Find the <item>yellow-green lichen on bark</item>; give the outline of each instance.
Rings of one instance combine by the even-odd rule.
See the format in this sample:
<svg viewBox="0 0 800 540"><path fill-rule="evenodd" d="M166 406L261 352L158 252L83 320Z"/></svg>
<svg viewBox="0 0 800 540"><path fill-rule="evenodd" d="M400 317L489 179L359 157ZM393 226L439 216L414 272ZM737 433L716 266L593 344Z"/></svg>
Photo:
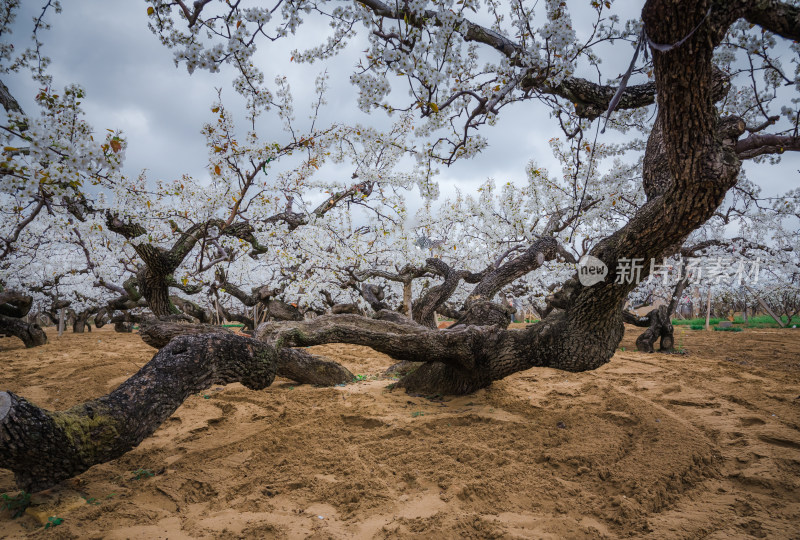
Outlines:
<svg viewBox="0 0 800 540"><path fill-rule="evenodd" d="M109 414L106 408L98 405L82 404L65 411L47 413L54 424L63 434L74 449L85 461L92 462L108 451L118 437L117 420Z"/></svg>

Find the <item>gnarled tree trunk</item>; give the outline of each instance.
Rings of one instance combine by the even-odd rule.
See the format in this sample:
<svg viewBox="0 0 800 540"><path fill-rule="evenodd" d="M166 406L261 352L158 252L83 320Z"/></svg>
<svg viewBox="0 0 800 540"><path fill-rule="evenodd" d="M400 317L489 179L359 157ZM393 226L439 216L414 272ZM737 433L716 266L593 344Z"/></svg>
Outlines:
<svg viewBox="0 0 800 540"><path fill-rule="evenodd" d="M114 322L114 331L120 333L130 333L133 331L133 327L134 323L129 321L119 320Z"/></svg>
<svg viewBox="0 0 800 540"><path fill-rule="evenodd" d="M43 345L47 343L47 337L43 329L37 323L28 323L21 319L14 318L0 315L0 334L18 337L22 340L26 348L30 348Z"/></svg>
<svg viewBox="0 0 800 540"><path fill-rule="evenodd" d="M332 386L353 381L354 375L346 368L335 362L318 355L313 355L303 350L287 348L280 348L277 352L277 374L302 384L309 384L321 386ZM189 335L208 334L212 333L226 335L234 335L229 330L223 327L207 325L174 323L151 319L141 324L140 334L144 342L155 348L160 348L165 346L178 336Z"/></svg>
<svg viewBox="0 0 800 540"><path fill-rule="evenodd" d="M32 297L16 291L0 291L0 315L4 315L8 317L17 318L25 317L29 312L32 306Z"/></svg>
<svg viewBox="0 0 800 540"><path fill-rule="evenodd" d="M276 352L269 345L247 338L221 334L197 336L181 336L163 348L139 371L110 394L59 412L46 411L10 392L0 392L0 467L12 470L19 487L27 491L39 491L53 486L63 480L79 474L94 465L117 458L136 446L159 427L189 396L213 385L240 382L248 388L258 390L271 385L276 371Z"/></svg>
<svg viewBox="0 0 800 540"><path fill-rule="evenodd" d="M47 336L41 327L35 323L29 323L21 319L29 313L32 306L32 297L15 291L0 291L0 334L17 337L22 340L26 348L30 348L47 344Z"/></svg>
<svg viewBox="0 0 800 540"><path fill-rule="evenodd" d="M83 311L79 313L72 312L73 321L72 321L73 333L83 333L87 328L90 333L91 331L91 327L88 320L91 314L89 311Z"/></svg>
<svg viewBox="0 0 800 540"><path fill-rule="evenodd" d="M627 311L623 312L623 319L625 323L632 324L636 326L649 328L643 333L637 337L636 342L637 349L642 352L650 353L654 352L654 344L660 337L660 344L659 351L665 353L674 352L674 329L671 323L670 311L668 306L662 305L650 311L644 316L638 316Z"/></svg>
<svg viewBox="0 0 800 540"><path fill-rule="evenodd" d="M156 317L163 317L179 313L176 307L172 304L169 293L169 285L166 276L174 270L170 267L160 268L156 270L150 268L150 266L145 266L137 275L137 280L141 295L146 299L148 306Z"/></svg>
<svg viewBox="0 0 800 540"><path fill-rule="evenodd" d="M143 341L148 345L154 348L159 349L165 346L175 337L187 335L218 334L235 335L225 327L203 324L190 324L166 321L155 319L148 319L140 323L139 334Z"/></svg>

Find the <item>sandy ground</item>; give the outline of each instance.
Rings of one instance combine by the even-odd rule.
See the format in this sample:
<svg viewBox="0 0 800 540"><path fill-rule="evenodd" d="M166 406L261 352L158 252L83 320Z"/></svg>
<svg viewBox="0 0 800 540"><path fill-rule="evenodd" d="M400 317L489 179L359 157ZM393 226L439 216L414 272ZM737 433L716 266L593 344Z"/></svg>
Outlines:
<svg viewBox="0 0 800 540"><path fill-rule="evenodd" d="M633 351L638 329L630 328L614 360L597 371L575 374L541 368L519 373L473 395L437 401L386 389L388 381L373 378L392 363L389 358L362 347L337 345L313 348L334 358L368 380L341 387L314 388L279 379L268 389L256 392L235 384L191 396L153 436L119 460L97 466L58 488L33 497L36 504L18 520L0 512L0 536L63 538L618 538L800 538L800 330L749 330L739 333L693 331L677 328L676 342L687 355L649 355ZM26 351L13 337L0 340L0 388L11 390L47 408L60 409L108 392L138 369L155 353L137 338L105 329L88 334L53 336L47 346ZM0 493L16 494L11 473L0 469ZM46 531L40 522L52 512L64 522Z"/></svg>

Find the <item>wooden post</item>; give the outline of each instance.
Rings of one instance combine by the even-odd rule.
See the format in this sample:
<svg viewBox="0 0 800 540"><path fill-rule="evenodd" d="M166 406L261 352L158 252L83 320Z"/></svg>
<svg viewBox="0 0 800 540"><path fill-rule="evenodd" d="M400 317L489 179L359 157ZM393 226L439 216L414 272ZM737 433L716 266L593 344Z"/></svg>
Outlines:
<svg viewBox="0 0 800 540"><path fill-rule="evenodd" d="M403 305L405 306L406 312L408 319L412 319L412 282L410 281L404 282L403 295Z"/></svg>
<svg viewBox="0 0 800 540"><path fill-rule="evenodd" d="M782 327L787 326L783 322L781 318L776 315L769 307L755 292L755 291L748 286L745 286L754 296L757 301L762 308Z"/></svg>
<svg viewBox="0 0 800 540"><path fill-rule="evenodd" d="M711 287L709 286L707 298L706 314L705 325L705 329L706 331L710 330L710 321L711 299Z"/></svg>
<svg viewBox="0 0 800 540"><path fill-rule="evenodd" d="M58 336L61 337L63 333L64 329L65 315L65 309L61 308L59 312L59 313Z"/></svg>

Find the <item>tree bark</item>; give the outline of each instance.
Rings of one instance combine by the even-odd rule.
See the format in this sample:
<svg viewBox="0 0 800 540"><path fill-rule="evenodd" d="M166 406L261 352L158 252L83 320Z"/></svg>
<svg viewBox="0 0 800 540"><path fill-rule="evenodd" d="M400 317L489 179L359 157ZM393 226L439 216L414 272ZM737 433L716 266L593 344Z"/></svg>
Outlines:
<svg viewBox="0 0 800 540"><path fill-rule="evenodd" d="M73 329L73 333L82 333L88 328L91 333L91 328L88 322L91 312L89 311L83 311L79 313L73 313L73 320L72 325Z"/></svg>
<svg viewBox="0 0 800 540"><path fill-rule="evenodd" d="M301 384L310 384L320 386L332 386L353 381L354 375L345 367L322 356L311 354L305 351L288 348L280 348L277 352L277 374ZM164 347L177 337L187 335L199 335L210 334L233 335L233 333L224 327L208 325L172 323L153 319L140 324L140 334L144 342L157 349Z"/></svg>
<svg viewBox="0 0 800 540"><path fill-rule="evenodd" d="M190 316L197 320L200 323L209 324L211 319L209 312L201 307L197 304L188 300L172 294L170 297L173 305L185 314Z"/></svg>
<svg viewBox="0 0 800 540"><path fill-rule="evenodd" d="M0 334L3 334L17 337L22 340L26 348L31 348L47 344L47 336L41 327L35 323L28 323L21 319L14 318L0 315Z"/></svg>
<svg viewBox="0 0 800 540"><path fill-rule="evenodd" d="M637 349L642 352L653 353L655 341L660 338L659 352L670 353L674 351L674 329L671 323L671 312L668 306L663 305L650 311L645 316L641 317L629 312L623 312L623 320L627 323L642 327L647 325L648 329L643 333L637 337L636 342Z"/></svg>
<svg viewBox="0 0 800 540"><path fill-rule="evenodd" d="M73 322L72 327L73 325L73 333L83 333L86 329L86 318L80 318L76 317Z"/></svg>
<svg viewBox="0 0 800 540"><path fill-rule="evenodd" d="M215 334L199 336L181 336L159 351L148 364L110 394L59 412L46 411L10 392L0 392L0 467L12 470L19 488L32 492L46 489L95 465L117 458L136 446L153 432L191 395L214 385L240 382L249 389L259 390L271 385L276 371L276 352L269 345L247 338L231 335Z"/></svg>
<svg viewBox="0 0 800 540"><path fill-rule="evenodd" d="M8 317L17 318L25 317L29 312L32 306L32 297L16 291L0 291L0 315L4 315Z"/></svg>
<svg viewBox="0 0 800 540"><path fill-rule="evenodd" d="M397 386L413 392L429 394L462 394L472 392L512 373L536 365L544 365L545 359L537 355L531 358L527 351L532 350L533 340L520 331L508 331L496 326L468 326L453 330L434 330L412 322L400 323L351 315L331 315L297 323L284 322L260 326L254 337L280 347L293 346L308 346L336 342L366 345L397 360L426 363L398 382Z"/></svg>
<svg viewBox="0 0 800 540"><path fill-rule="evenodd" d="M348 303L350 304L339 303L332 306L331 311L334 314L360 314L361 312L357 304Z"/></svg>
<svg viewBox="0 0 800 540"><path fill-rule="evenodd" d="M538 268L546 261L553 260L560 252L557 240L549 235L534 241L527 250L519 256L499 266L486 274L471 292L467 303L473 300L480 300L491 301L498 292L505 286Z"/></svg>
<svg viewBox="0 0 800 540"><path fill-rule="evenodd" d="M166 277L168 274L152 270L148 265L137 274L137 278L140 293L146 300L149 308L156 317L163 317L179 313L176 307L172 304L169 293L169 285Z"/></svg>
<svg viewBox="0 0 800 540"><path fill-rule="evenodd" d="M384 289L382 286L366 283L357 288L359 293L375 312L387 309L391 308L384 300L385 296Z"/></svg>
<svg viewBox="0 0 800 540"><path fill-rule="evenodd" d="M411 280L403 283L403 312L409 319L413 319L412 293L412 284Z"/></svg>
<svg viewBox="0 0 800 540"><path fill-rule="evenodd" d="M299 321L303 319L303 316L298 309L294 306L285 302L273 299L268 301L266 304L270 317L279 320Z"/></svg>
<svg viewBox="0 0 800 540"><path fill-rule="evenodd" d="M114 331L120 333L131 333L133 330L133 322L119 320L114 322Z"/></svg>
<svg viewBox="0 0 800 540"><path fill-rule="evenodd" d="M277 375L304 384L309 384L319 386L332 386L352 382L355 377L348 369L336 362L328 360L324 356L313 355L304 350L289 348L280 348L278 352L278 360Z"/></svg>
<svg viewBox="0 0 800 540"><path fill-rule="evenodd" d="M186 335L221 334L234 335L231 331L224 327L202 324L190 324L184 323L163 321L156 319L152 319L141 322L139 328L139 334L143 341L150 346L159 349L167 345L170 341L176 337Z"/></svg>
<svg viewBox="0 0 800 540"><path fill-rule="evenodd" d="M415 322L430 328L436 328L435 313L453 294L462 279L468 283L479 283L485 272L477 273L455 270L439 259L429 257L426 261L426 267L432 269L444 279L442 283L429 289L424 295L412 304L412 317Z"/></svg>

